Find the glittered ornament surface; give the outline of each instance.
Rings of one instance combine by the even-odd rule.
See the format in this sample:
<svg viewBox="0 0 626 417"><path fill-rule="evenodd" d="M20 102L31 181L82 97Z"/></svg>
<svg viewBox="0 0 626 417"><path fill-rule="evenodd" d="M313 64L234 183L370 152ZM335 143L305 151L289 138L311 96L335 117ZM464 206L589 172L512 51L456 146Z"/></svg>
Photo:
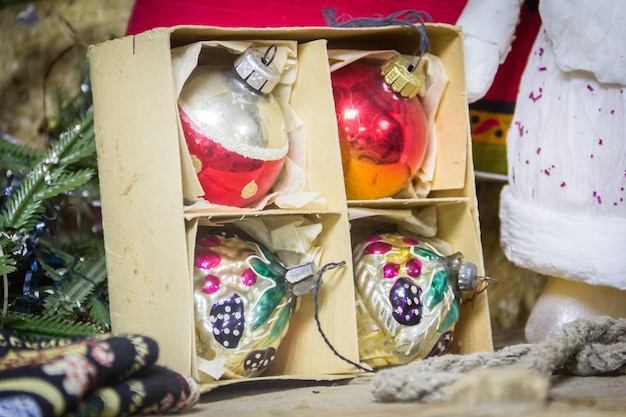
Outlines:
<svg viewBox="0 0 626 417"><path fill-rule="evenodd" d="M212 64L198 66L186 81L178 101L182 128L200 183L205 193L203 197L211 203L241 207L249 206L267 194L275 182L282 168L288 149L288 140L283 114L279 104L272 95L256 89L246 82L231 65ZM249 80L258 80L259 77L249 76Z"/></svg>
<svg viewBox="0 0 626 417"><path fill-rule="evenodd" d="M393 196L412 180L423 161L426 153L428 128L425 113L418 96L407 98L396 92L386 83L381 72L381 63L362 59L351 63L332 72L332 84L336 110L346 191L348 199L374 199Z"/></svg>
<svg viewBox="0 0 626 417"><path fill-rule="evenodd" d="M355 280L357 292L357 314L360 356L362 361L374 367L402 364L412 360L445 353L452 338L453 330L458 318L460 305L459 268L468 264L460 262L459 254L449 257L442 256L428 241L398 234L387 233L373 235L354 246Z"/></svg>
<svg viewBox="0 0 626 417"><path fill-rule="evenodd" d="M260 375L273 361L282 339L287 330L289 319L295 307L296 298L291 291L285 276L287 270L274 255L257 244L237 237L211 234L198 241L194 258L194 292L197 353L202 359L222 361L230 377L251 377Z"/></svg>

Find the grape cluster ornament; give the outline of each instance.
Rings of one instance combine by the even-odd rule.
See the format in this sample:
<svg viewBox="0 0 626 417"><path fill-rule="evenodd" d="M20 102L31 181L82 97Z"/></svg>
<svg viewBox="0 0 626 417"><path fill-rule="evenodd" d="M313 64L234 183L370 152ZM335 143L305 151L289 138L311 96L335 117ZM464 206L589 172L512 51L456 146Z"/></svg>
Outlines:
<svg viewBox="0 0 626 417"><path fill-rule="evenodd" d="M259 376L273 361L281 341L287 330L290 318L296 307L297 297L315 289L315 266L311 263L286 268L269 250L254 242L237 237L220 234L210 234L198 241L194 258L194 293L197 355L203 359L220 361L226 371L225 376L233 378Z"/></svg>
<svg viewBox="0 0 626 417"><path fill-rule="evenodd" d="M264 54L255 49L248 49L236 59L232 65L214 63L197 66L186 81L178 100L181 123L186 142L200 183L205 193L202 197L212 203L238 207L250 206L268 193L281 171L288 151L288 138L283 114L280 105L271 93L279 81L281 72L272 64L276 51L276 45L271 45Z"/></svg>
<svg viewBox="0 0 626 417"><path fill-rule="evenodd" d="M442 256L428 241L393 233L372 235L354 246L354 256L358 331L360 356L361 360L374 368L405 363L417 359L440 355L446 352L453 335L453 331L458 318L461 301L461 290L475 290L477 279L477 270L474 264L462 261L462 256L459 252L449 256Z"/></svg>

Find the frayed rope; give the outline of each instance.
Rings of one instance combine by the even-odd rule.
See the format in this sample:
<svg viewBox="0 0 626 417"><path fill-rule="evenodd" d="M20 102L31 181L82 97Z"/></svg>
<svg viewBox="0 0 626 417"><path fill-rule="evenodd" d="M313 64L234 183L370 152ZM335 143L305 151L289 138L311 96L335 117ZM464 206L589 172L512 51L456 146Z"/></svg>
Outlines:
<svg viewBox="0 0 626 417"><path fill-rule="evenodd" d="M444 399L447 386L462 378L464 374L474 369L516 365L539 372L544 375L558 374L584 376L603 375L619 375L626 374L626 319L615 319L607 317L600 317L593 319L581 319L567 324L561 329L552 333L545 341L535 344L525 344L513 345L495 352L481 352L464 355L446 355L420 360L399 367L382 370L376 374L371 383L371 392L377 400L386 402L399 401L418 401L427 402Z"/></svg>

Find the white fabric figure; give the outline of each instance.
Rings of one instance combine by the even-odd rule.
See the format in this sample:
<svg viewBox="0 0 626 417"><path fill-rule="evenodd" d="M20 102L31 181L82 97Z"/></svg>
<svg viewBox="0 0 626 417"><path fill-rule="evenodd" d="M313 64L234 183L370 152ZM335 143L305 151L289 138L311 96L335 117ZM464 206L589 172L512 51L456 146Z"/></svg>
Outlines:
<svg viewBox="0 0 626 417"><path fill-rule="evenodd" d="M455 24L462 27L464 42L464 56L468 102L472 103L484 97L491 86L499 66L504 61L510 50L514 37L515 29L519 21L520 11L523 0L469 0Z"/></svg>
<svg viewBox="0 0 626 417"><path fill-rule="evenodd" d="M501 193L501 241L506 257L519 266L554 277L534 307L526 327L526 337L531 342L538 342L561 325L576 318L603 315L626 317L626 290L626 270L626 91L626 3L589 0L541 0L539 6L543 26L539 33L522 78L513 121L507 137L508 169L509 183Z"/></svg>

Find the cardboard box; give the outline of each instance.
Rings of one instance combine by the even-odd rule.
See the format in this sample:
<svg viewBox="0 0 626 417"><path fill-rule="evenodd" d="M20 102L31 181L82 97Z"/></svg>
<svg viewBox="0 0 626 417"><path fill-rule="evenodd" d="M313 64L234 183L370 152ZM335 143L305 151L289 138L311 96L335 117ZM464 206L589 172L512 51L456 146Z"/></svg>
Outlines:
<svg viewBox="0 0 626 417"><path fill-rule="evenodd" d="M348 206L343 188L340 153L326 48L395 49L404 54L412 54L419 40L415 31L405 27L354 29L324 28L233 29L209 27L156 28L138 35L112 40L90 48L89 54L95 111L95 124L109 284L112 325L114 333L141 333L155 338L160 346L160 363L180 372L193 375L211 387L214 380L198 370L195 349L192 289L192 262L195 237L199 228L246 219L280 216L303 216L322 225L323 231L316 244L323 248L319 265L346 260L346 266L326 274L320 294L320 318L323 329L337 350L352 360L358 361L358 354ZM186 203L187 198L201 194L180 129L172 71L171 48L198 41L215 40L296 40L298 44L298 75L291 95L291 104L304 123L307 137L307 169L310 189L324 194L328 206L320 210L267 209L260 211L245 209L204 212L191 210ZM360 202L354 204L382 209L436 207L438 235L477 266L479 275L484 273L473 172L465 91L461 35L458 29L447 25L428 24L432 53L441 58L450 80L436 116L439 147L431 193L424 199ZM335 356L325 344L314 323L312 295L306 295L291 321L289 330L267 375L277 377L302 377L323 378L354 373L355 369ZM454 354L492 350L491 334L486 294L482 292L471 302L465 302L455 331Z"/></svg>

